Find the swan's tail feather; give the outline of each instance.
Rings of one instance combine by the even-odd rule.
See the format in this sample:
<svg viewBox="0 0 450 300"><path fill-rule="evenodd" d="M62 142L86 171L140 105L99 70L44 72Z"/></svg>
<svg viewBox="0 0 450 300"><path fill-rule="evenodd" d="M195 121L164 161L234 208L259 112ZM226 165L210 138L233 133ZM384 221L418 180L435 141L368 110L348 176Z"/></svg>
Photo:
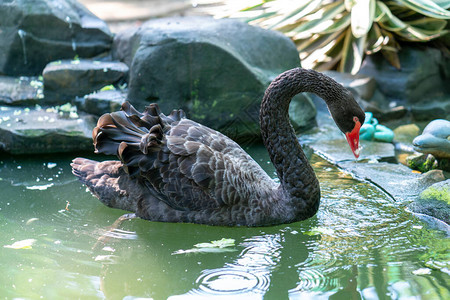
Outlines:
<svg viewBox="0 0 450 300"><path fill-rule="evenodd" d="M138 200L142 197L143 191L141 186L127 174L123 171L121 162L117 161L109 161L99 162L84 158L76 158L71 162L72 172L102 203L110 207L136 212Z"/></svg>
<svg viewBox="0 0 450 300"><path fill-rule="evenodd" d="M125 102L122 106L121 111L104 114L99 120L93 132L93 139L96 153L103 153L109 155L117 155L124 165L124 168L127 173L134 176L139 172L139 166L148 164L148 160L153 161L155 156L165 143L165 134L170 128L172 123L180 120L186 116L182 110L175 110L168 116L162 114L157 104L149 104L143 113L138 112L129 102Z"/></svg>

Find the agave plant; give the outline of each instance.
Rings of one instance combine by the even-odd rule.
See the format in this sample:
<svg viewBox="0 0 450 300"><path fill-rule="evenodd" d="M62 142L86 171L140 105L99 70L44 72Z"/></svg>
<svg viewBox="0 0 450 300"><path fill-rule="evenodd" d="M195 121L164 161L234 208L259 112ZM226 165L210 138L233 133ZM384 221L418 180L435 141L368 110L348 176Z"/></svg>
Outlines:
<svg viewBox="0 0 450 300"><path fill-rule="evenodd" d="M397 54L400 48L398 41L419 42L427 42L442 36L448 33L447 21L450 17L450 0L300 0L296 1L288 0L264 0L256 5L243 9L241 13L246 17L247 21L271 29L276 29L291 37L298 47L302 60L318 70L334 69L355 74L360 68L364 55L379 52L395 67L401 68Z"/></svg>

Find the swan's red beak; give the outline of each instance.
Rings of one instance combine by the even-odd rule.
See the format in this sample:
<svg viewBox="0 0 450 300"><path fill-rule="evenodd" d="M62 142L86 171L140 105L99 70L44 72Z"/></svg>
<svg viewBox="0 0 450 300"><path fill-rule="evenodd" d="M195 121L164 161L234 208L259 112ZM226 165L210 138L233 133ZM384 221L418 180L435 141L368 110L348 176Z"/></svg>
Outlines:
<svg viewBox="0 0 450 300"><path fill-rule="evenodd" d="M345 133L348 143L355 157L358 158L360 153L359 138L359 134L361 126L361 122L360 124L358 117L354 117L355 125L354 129L350 132Z"/></svg>

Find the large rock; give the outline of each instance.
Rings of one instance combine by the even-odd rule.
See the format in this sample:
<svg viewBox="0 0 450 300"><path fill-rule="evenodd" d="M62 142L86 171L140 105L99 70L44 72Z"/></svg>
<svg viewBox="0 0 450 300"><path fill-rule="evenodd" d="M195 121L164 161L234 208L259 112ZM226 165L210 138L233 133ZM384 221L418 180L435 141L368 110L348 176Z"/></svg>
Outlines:
<svg viewBox="0 0 450 300"><path fill-rule="evenodd" d="M123 61L130 66L129 87L128 100L139 109L152 102L157 102L166 114L175 108L183 108L190 118L221 131L233 138L259 135L259 106L265 89L276 76L284 71L300 65L297 49L291 41L279 33L251 26L236 20L226 19L217 20L207 17L190 17L186 18L167 18L148 21L136 30L119 33L114 40L113 51L113 58ZM310 114L307 119L312 119Z"/></svg>
<svg viewBox="0 0 450 300"><path fill-rule="evenodd" d="M53 62L47 65L43 71L44 87L44 92L46 100L64 101L63 102L72 100L77 96L83 96L89 94L106 86L116 83L121 79L125 78L128 72L128 67L124 63L118 62L106 62L84 59L79 60L65 60Z"/></svg>
<svg viewBox="0 0 450 300"><path fill-rule="evenodd" d="M450 94L445 96L437 98L432 101L425 100L420 103L414 104L411 107L411 113L414 119L418 121L428 121L436 119L450 119Z"/></svg>
<svg viewBox="0 0 450 300"><path fill-rule="evenodd" d="M383 58L381 54L377 54L366 57L359 74L370 76L375 78L382 93L391 101L399 103L415 103L424 102L436 97L440 97L445 94L450 94L450 85L445 83L450 82L450 59L441 53L438 49L432 48L404 46L399 53L399 57L401 65L401 70L398 70L392 66Z"/></svg>
<svg viewBox="0 0 450 300"><path fill-rule="evenodd" d="M58 111L53 108L45 109L25 109L22 107L0 107L0 151L4 151L13 154L32 154L83 151L93 151L91 130L95 125L95 121L93 117L89 116L79 117L75 115L66 116L66 111Z"/></svg>
<svg viewBox="0 0 450 300"><path fill-rule="evenodd" d="M409 205L409 208L415 212L424 214L432 216L450 224L450 179L444 181L436 183L432 185L423 191L418 199Z"/></svg>
<svg viewBox="0 0 450 300"><path fill-rule="evenodd" d="M112 36L106 24L91 13L81 4L74 0L7 0L0 2L0 74L13 75L39 75L47 63L60 59L71 58L77 55L84 58L92 57L109 50L112 40Z"/></svg>

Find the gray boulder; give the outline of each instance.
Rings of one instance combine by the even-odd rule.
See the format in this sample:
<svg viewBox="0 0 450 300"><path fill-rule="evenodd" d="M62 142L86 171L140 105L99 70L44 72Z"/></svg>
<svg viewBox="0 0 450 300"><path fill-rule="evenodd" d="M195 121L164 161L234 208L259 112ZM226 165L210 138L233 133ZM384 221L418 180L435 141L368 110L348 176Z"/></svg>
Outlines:
<svg viewBox="0 0 450 300"><path fill-rule="evenodd" d="M442 97L436 98L432 101L425 100L420 103L413 104L411 107L411 113L414 119L418 121L428 121L436 119L450 119L450 94Z"/></svg>
<svg viewBox="0 0 450 300"><path fill-rule="evenodd" d="M61 103L72 100L77 96L82 96L89 94L106 86L113 84L126 77L129 68L124 63L118 62L103 62L99 61L82 59L83 60L65 60L53 62L47 65L43 71L44 87L44 92L46 100L53 100Z"/></svg>
<svg viewBox="0 0 450 300"><path fill-rule="evenodd" d="M450 224L450 179L444 181L436 183L432 185L423 191L420 195L417 200L410 204L409 208L415 212L424 214L432 216Z"/></svg>
<svg viewBox="0 0 450 300"><path fill-rule="evenodd" d="M404 46L399 53L399 57L401 65L401 70L398 70L392 66L383 58L381 54L377 54L366 57L359 73L368 76L374 77L378 84L380 90L392 103L417 103L427 101L435 97L440 97L445 94L450 94L450 85L446 84L450 79L450 59L442 54L440 50L428 47L420 47Z"/></svg>
<svg viewBox="0 0 450 300"><path fill-rule="evenodd" d="M427 154L431 154L437 158L443 158L450 159L450 121L445 120L441 119L437 119L429 123L424 129L421 135L416 137L412 142L415 150Z"/></svg>
<svg viewBox="0 0 450 300"><path fill-rule="evenodd" d="M288 38L279 33L251 26L236 20L226 19L217 20L207 17L187 17L185 18L167 18L148 21L132 32L128 31L117 34L113 44L113 58L123 61L130 66L129 87L128 99L138 110L152 102L158 103L164 113L168 113L175 108L183 108L188 117L201 123L219 130L233 138L259 135L259 106L265 89L276 76L284 71L300 65L296 47ZM309 114L307 118L308 122L313 122L313 115ZM307 105L312 106L310 101Z"/></svg>
<svg viewBox="0 0 450 300"><path fill-rule="evenodd" d="M93 117L88 115L80 117L75 113L61 110L59 111L54 108L44 109L31 109L20 107L1 107L0 112L0 151L4 151L13 154L28 154L49 153L83 151L92 151L92 130L95 125L95 121Z"/></svg>
<svg viewBox="0 0 450 300"><path fill-rule="evenodd" d="M74 0L14 0L0 1L0 74L13 75L39 75L47 63L60 59L72 58L77 55L84 58L93 57L110 49L112 36L106 24L91 13L81 4Z"/></svg>

